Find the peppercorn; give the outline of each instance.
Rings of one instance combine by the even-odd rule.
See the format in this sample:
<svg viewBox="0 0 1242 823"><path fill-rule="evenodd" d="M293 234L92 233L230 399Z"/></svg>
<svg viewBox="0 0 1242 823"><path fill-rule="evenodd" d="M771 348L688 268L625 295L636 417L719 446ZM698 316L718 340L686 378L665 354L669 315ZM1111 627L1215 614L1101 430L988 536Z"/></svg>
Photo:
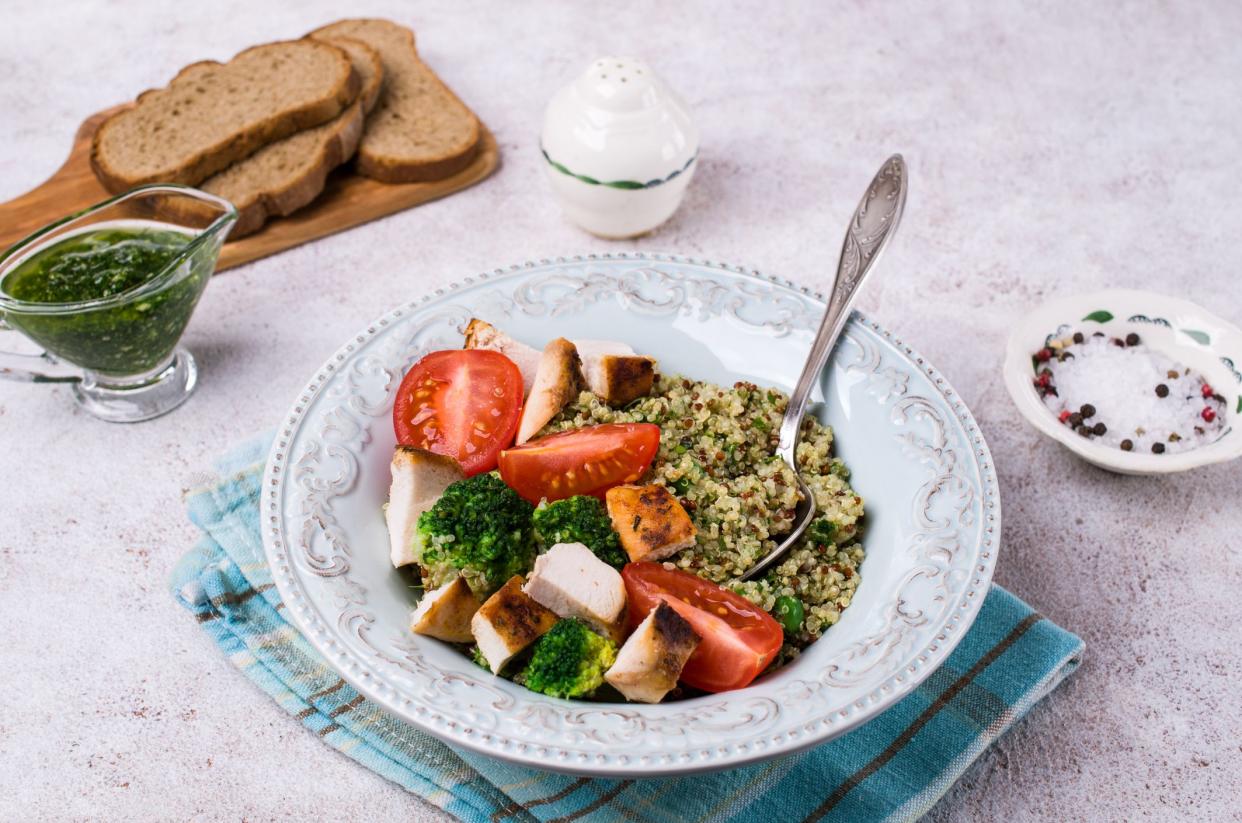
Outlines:
<svg viewBox="0 0 1242 823"><path fill-rule="evenodd" d="M1174 432L1169 435L1168 441L1171 443L1175 443L1180 442L1182 438L1178 433Z"/></svg>
<svg viewBox="0 0 1242 823"><path fill-rule="evenodd" d="M1039 362L1046 362L1050 360L1053 354L1052 349L1047 347L1045 347L1038 351L1035 356Z"/></svg>
<svg viewBox="0 0 1242 823"><path fill-rule="evenodd" d="M1177 379L1179 376L1179 372L1175 370L1169 370L1167 373L1167 377L1170 379Z"/></svg>
<svg viewBox="0 0 1242 823"><path fill-rule="evenodd" d="M1060 422L1064 423L1070 418L1071 414L1068 410L1064 410L1060 413L1059 418Z"/></svg>
<svg viewBox="0 0 1242 823"><path fill-rule="evenodd" d="M1132 332L1126 336L1125 341L1128 346L1134 346L1138 345L1140 341L1140 337L1136 333Z"/></svg>
<svg viewBox="0 0 1242 823"><path fill-rule="evenodd" d="M1201 411L1201 416L1205 422L1212 423L1216 417L1216 412L1210 407L1206 407Z"/></svg>
<svg viewBox="0 0 1242 823"><path fill-rule="evenodd" d="M1165 445L1162 443L1156 442L1158 443L1153 443L1151 449L1153 453L1158 454L1163 454L1165 451Z"/></svg>
<svg viewBox="0 0 1242 823"><path fill-rule="evenodd" d="M1155 388L1155 392L1158 397L1163 398L1167 398L1170 392L1169 388L1166 384L1160 383Z"/></svg>
<svg viewBox="0 0 1242 823"><path fill-rule="evenodd" d="M1210 385L1206 383L1204 383L1201 389L1201 393L1204 398L1210 398L1214 393L1214 391Z"/></svg>
<svg viewBox="0 0 1242 823"><path fill-rule="evenodd" d="M1120 338L1112 338L1111 343L1117 347L1126 348L1126 342Z"/></svg>
<svg viewBox="0 0 1242 823"><path fill-rule="evenodd" d="M1085 425L1079 425L1076 430L1077 434L1084 437L1089 437L1092 431L1091 428Z"/></svg>
<svg viewBox="0 0 1242 823"><path fill-rule="evenodd" d="M1120 447L1121 449L1128 452L1132 450L1134 445L1132 440L1128 439L1121 440Z"/></svg>
<svg viewBox="0 0 1242 823"><path fill-rule="evenodd" d="M1085 339L1083 333L1079 332L1075 332L1072 339L1074 343L1079 344L1083 343Z"/></svg>
<svg viewBox="0 0 1242 823"><path fill-rule="evenodd" d="M1097 436L1103 436L1107 431L1106 425L1102 422L1097 422L1092 429L1093 433Z"/></svg>
<svg viewBox="0 0 1242 823"><path fill-rule="evenodd" d="M1082 424L1083 420L1083 415L1077 411L1069 415L1068 421L1071 426L1075 428Z"/></svg>
<svg viewBox="0 0 1242 823"><path fill-rule="evenodd" d="M1095 415L1097 409L1090 403L1082 405L1080 412L1084 419L1088 419Z"/></svg>

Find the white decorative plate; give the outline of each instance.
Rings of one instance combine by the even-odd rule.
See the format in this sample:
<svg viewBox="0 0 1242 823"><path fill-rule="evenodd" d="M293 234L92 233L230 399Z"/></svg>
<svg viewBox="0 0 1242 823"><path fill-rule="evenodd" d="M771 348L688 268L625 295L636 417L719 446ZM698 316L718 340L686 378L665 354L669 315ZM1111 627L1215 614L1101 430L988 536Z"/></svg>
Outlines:
<svg viewBox="0 0 1242 823"><path fill-rule="evenodd" d="M942 663L972 622L988 590L1001 533L997 480L983 436L962 400L930 364L877 324L855 315L822 378L828 395L817 411L837 432L837 451L853 471L852 483L865 500L868 515L861 585L841 621L795 662L743 690L655 706L565 701L543 696L492 676L443 643L408 633L412 593L390 566L383 515L394 436L390 417L391 399L405 369L429 350L461 347L461 328L476 315L537 346L557 336L619 339L659 359L661 370L726 383L743 379L787 389L793 385L824 307L821 299L790 284L737 268L663 255L619 254L542 261L494 271L395 310L354 336L314 375L278 432L265 475L261 515L266 553L289 614L311 643L362 695L448 743L532 767L599 776L662 776L734 767L804 749L855 727L899 700Z"/></svg>

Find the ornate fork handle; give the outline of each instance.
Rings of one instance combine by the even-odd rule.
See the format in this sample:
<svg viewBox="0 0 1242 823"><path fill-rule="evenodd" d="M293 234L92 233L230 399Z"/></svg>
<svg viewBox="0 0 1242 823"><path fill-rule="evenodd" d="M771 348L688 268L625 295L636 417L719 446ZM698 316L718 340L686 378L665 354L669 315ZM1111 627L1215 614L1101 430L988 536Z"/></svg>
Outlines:
<svg viewBox="0 0 1242 823"><path fill-rule="evenodd" d="M881 166L854 213L847 230L836 275L825 314L805 365L793 392L780 431L780 453L792 465L809 397L846 322L856 297L899 223L905 205L907 174L902 155L893 155Z"/></svg>
<svg viewBox="0 0 1242 823"><path fill-rule="evenodd" d="M815 498L797 470L796 451L801 435L801 427L812 389L818 381L829 356L847 321L856 297L899 223L906 199L907 173L902 155L893 155L881 166L856 209L848 226L828 304L803 370L794 388L780 428L778 454L795 472L803 498L799 505L793 529L777 548L750 568L740 579L753 579L779 560L805 531L816 513Z"/></svg>

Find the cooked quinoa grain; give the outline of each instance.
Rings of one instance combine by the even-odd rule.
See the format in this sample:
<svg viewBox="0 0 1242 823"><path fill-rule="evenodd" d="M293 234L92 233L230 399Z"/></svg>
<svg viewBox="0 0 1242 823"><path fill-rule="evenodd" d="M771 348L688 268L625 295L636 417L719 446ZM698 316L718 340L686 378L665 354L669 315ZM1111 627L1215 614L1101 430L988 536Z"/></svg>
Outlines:
<svg viewBox="0 0 1242 823"><path fill-rule="evenodd" d="M838 621L857 589L864 552L857 539L864 503L849 485L847 468L832 456L832 431L812 418L806 419L797 458L807 484L814 492L819 513L807 535L763 579L742 583L737 578L776 547L780 536L790 530L800 494L793 473L776 454L779 426L789 398L781 392L741 381L730 388L658 374L651 393L622 409L612 409L591 392L584 392L544 429L546 433L605 423L651 422L661 427L661 444L647 480L666 486L678 497L698 529L697 544L665 561L728 587L771 612L779 596L797 597L805 610L801 630L787 636L783 657L793 656Z"/></svg>

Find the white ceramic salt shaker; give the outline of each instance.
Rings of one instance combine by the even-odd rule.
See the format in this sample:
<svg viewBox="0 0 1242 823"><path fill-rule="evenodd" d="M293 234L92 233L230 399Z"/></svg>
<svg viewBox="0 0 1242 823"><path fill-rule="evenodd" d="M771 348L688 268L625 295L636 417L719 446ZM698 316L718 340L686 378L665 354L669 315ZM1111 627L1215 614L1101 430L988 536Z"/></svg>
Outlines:
<svg viewBox="0 0 1242 823"><path fill-rule="evenodd" d="M643 61L627 57L606 57L595 60L577 79L557 92L546 109L541 143L553 191L567 217L587 231L605 238L625 238L649 232L669 218L678 207L695 169L700 138L687 106Z"/></svg>

